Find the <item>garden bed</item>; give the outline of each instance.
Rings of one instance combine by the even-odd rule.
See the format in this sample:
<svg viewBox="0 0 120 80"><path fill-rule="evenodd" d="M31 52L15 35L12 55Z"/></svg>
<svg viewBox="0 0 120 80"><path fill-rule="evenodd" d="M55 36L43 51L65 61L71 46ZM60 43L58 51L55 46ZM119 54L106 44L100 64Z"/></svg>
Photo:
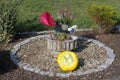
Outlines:
<svg viewBox="0 0 120 80"><path fill-rule="evenodd" d="M110 66L114 60L115 55L113 54L113 50L110 48L106 46L102 43L98 41L93 39L89 39L84 37L79 37L77 42L78 48L77 48L71 51L77 52L76 53L78 56L79 60L79 64L76 70L71 73L71 72L62 73L64 72L62 71L61 71L56 61L57 57L57 56L59 52L54 51L47 49L47 38L50 36L46 35L40 35L38 36L32 37L25 40L15 46L11 52L11 58L14 62L16 64L21 67L22 67L26 70L32 71L36 73L38 73L44 75L54 76L55 75L59 77L69 77L73 75L76 76L83 75L94 72L101 71Z"/></svg>
<svg viewBox="0 0 120 80"><path fill-rule="evenodd" d="M119 59L120 55L120 48L119 50L120 44L119 46L120 41L120 37L119 33L117 34L98 34L97 32L93 31L84 31L82 32L77 32L76 34L79 36L85 36L96 39L102 42L106 45L114 49L116 57L112 65L106 69L102 71L91 73L93 74L89 74L82 76L73 76L69 78L59 78L55 76L53 77L45 76L38 74L35 73L30 71L27 71L23 69L18 67L19 68L13 68L16 66L12 63L11 62L13 61L10 61L8 56L4 56L9 52L5 52L6 50L10 51L8 49L12 47L16 44L20 42L22 41L20 40L24 40L23 36L18 36L20 37L14 40L14 41L7 45L7 48L3 48L3 47L2 43L0 49L2 49L1 53L2 52L3 54L1 58L0 56L0 58L2 61L0 64L1 69L3 73L0 72L1 73L0 78L0 80L9 80L7 79L12 80L49 80L47 79L52 80L80 80L78 79L85 80L102 80L107 79L105 80L116 79L120 79L120 75L119 77L120 71L119 72L120 66L120 62L119 64L120 58Z"/></svg>
<svg viewBox="0 0 120 80"><path fill-rule="evenodd" d="M55 58L53 53L57 53L55 52L53 52L47 49L46 50L47 44L46 38L39 38L34 40L33 40L23 46L22 45L20 49L17 53L18 56L20 60L21 61L25 63L27 63L34 67L37 67L41 69L46 71L61 72L61 71L56 61L56 56ZM90 69L95 68L99 65L103 64L107 59L107 57L108 57L104 48L100 47L94 43L92 42L91 42L87 44L83 44L84 41L79 40L79 47L77 50L73 50L78 52L77 53L79 60L80 60L78 69L75 71L85 71Z"/></svg>

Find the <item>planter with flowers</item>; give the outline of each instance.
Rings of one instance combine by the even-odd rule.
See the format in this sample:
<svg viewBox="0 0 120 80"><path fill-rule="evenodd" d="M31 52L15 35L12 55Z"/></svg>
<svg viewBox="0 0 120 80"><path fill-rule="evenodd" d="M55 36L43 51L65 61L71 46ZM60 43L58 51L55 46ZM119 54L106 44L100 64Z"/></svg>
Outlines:
<svg viewBox="0 0 120 80"><path fill-rule="evenodd" d="M55 32L51 32L51 30L49 30L50 32L50 38L47 38L47 48L54 51L58 51L71 50L77 48L77 38L78 37L74 36L71 35L75 33L75 28L76 30L77 25L73 25L72 27L69 27L73 20L74 16L73 14L68 11L68 9L63 9L65 10L59 10L58 13L57 11L58 17L55 22L54 20L51 16L49 12L46 12L41 15L40 20L41 23L46 25L49 26L49 29L51 25L52 26L54 27L55 25Z"/></svg>

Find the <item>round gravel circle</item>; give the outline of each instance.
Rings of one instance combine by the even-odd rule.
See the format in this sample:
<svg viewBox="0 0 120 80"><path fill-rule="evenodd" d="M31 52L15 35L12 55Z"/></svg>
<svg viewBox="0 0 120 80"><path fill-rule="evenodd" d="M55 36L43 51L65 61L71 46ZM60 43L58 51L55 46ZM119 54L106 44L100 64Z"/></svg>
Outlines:
<svg viewBox="0 0 120 80"><path fill-rule="evenodd" d="M94 72L101 71L110 66L114 60L115 56L114 54L114 50L110 48L104 44L99 41L92 39L91 39L84 37L79 37L78 40L78 48L71 51L77 52L75 53L77 54L79 59L79 63L78 67L75 71L71 72L63 72L58 65L56 60L59 53L60 52L52 51L47 49L47 41L46 41L49 36L50 35L40 35L38 36L32 37L25 40L14 46L12 50L11 51L11 60L20 67L21 67L26 70L32 71L36 73L38 73L42 75L47 75L52 76L63 77L78 76L83 75Z"/></svg>

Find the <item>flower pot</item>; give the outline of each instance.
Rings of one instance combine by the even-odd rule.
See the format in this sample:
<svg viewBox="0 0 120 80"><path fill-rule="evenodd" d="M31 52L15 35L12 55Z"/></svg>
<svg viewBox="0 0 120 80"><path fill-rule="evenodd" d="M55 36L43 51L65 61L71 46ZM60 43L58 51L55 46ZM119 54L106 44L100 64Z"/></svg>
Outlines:
<svg viewBox="0 0 120 80"><path fill-rule="evenodd" d="M58 51L71 50L77 48L77 37L76 39L66 40L62 41L58 40L53 40L49 38L47 38L47 47L49 50Z"/></svg>
<svg viewBox="0 0 120 80"><path fill-rule="evenodd" d="M62 24L61 27L63 31L67 31L68 29L68 25L66 24Z"/></svg>
<svg viewBox="0 0 120 80"><path fill-rule="evenodd" d="M55 29L56 32L67 32L68 30L68 25L66 24L56 24Z"/></svg>

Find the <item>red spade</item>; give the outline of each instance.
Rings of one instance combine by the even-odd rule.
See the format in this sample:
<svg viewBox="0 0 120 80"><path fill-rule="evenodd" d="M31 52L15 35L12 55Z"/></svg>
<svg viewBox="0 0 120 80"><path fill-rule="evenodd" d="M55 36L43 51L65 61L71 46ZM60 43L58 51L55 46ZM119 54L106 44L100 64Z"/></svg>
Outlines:
<svg viewBox="0 0 120 80"><path fill-rule="evenodd" d="M45 13L41 14L40 18L40 22L44 25L48 26L49 27L53 26L53 28L56 24L54 20L51 16L49 12L46 11Z"/></svg>
<svg viewBox="0 0 120 80"><path fill-rule="evenodd" d="M44 25L48 26L48 27L55 27L56 24L54 20L51 16L49 12L46 11L45 13L41 14L40 18L40 22ZM53 38L52 37L52 33L50 29L51 28L49 28L50 32L50 36L52 40Z"/></svg>

